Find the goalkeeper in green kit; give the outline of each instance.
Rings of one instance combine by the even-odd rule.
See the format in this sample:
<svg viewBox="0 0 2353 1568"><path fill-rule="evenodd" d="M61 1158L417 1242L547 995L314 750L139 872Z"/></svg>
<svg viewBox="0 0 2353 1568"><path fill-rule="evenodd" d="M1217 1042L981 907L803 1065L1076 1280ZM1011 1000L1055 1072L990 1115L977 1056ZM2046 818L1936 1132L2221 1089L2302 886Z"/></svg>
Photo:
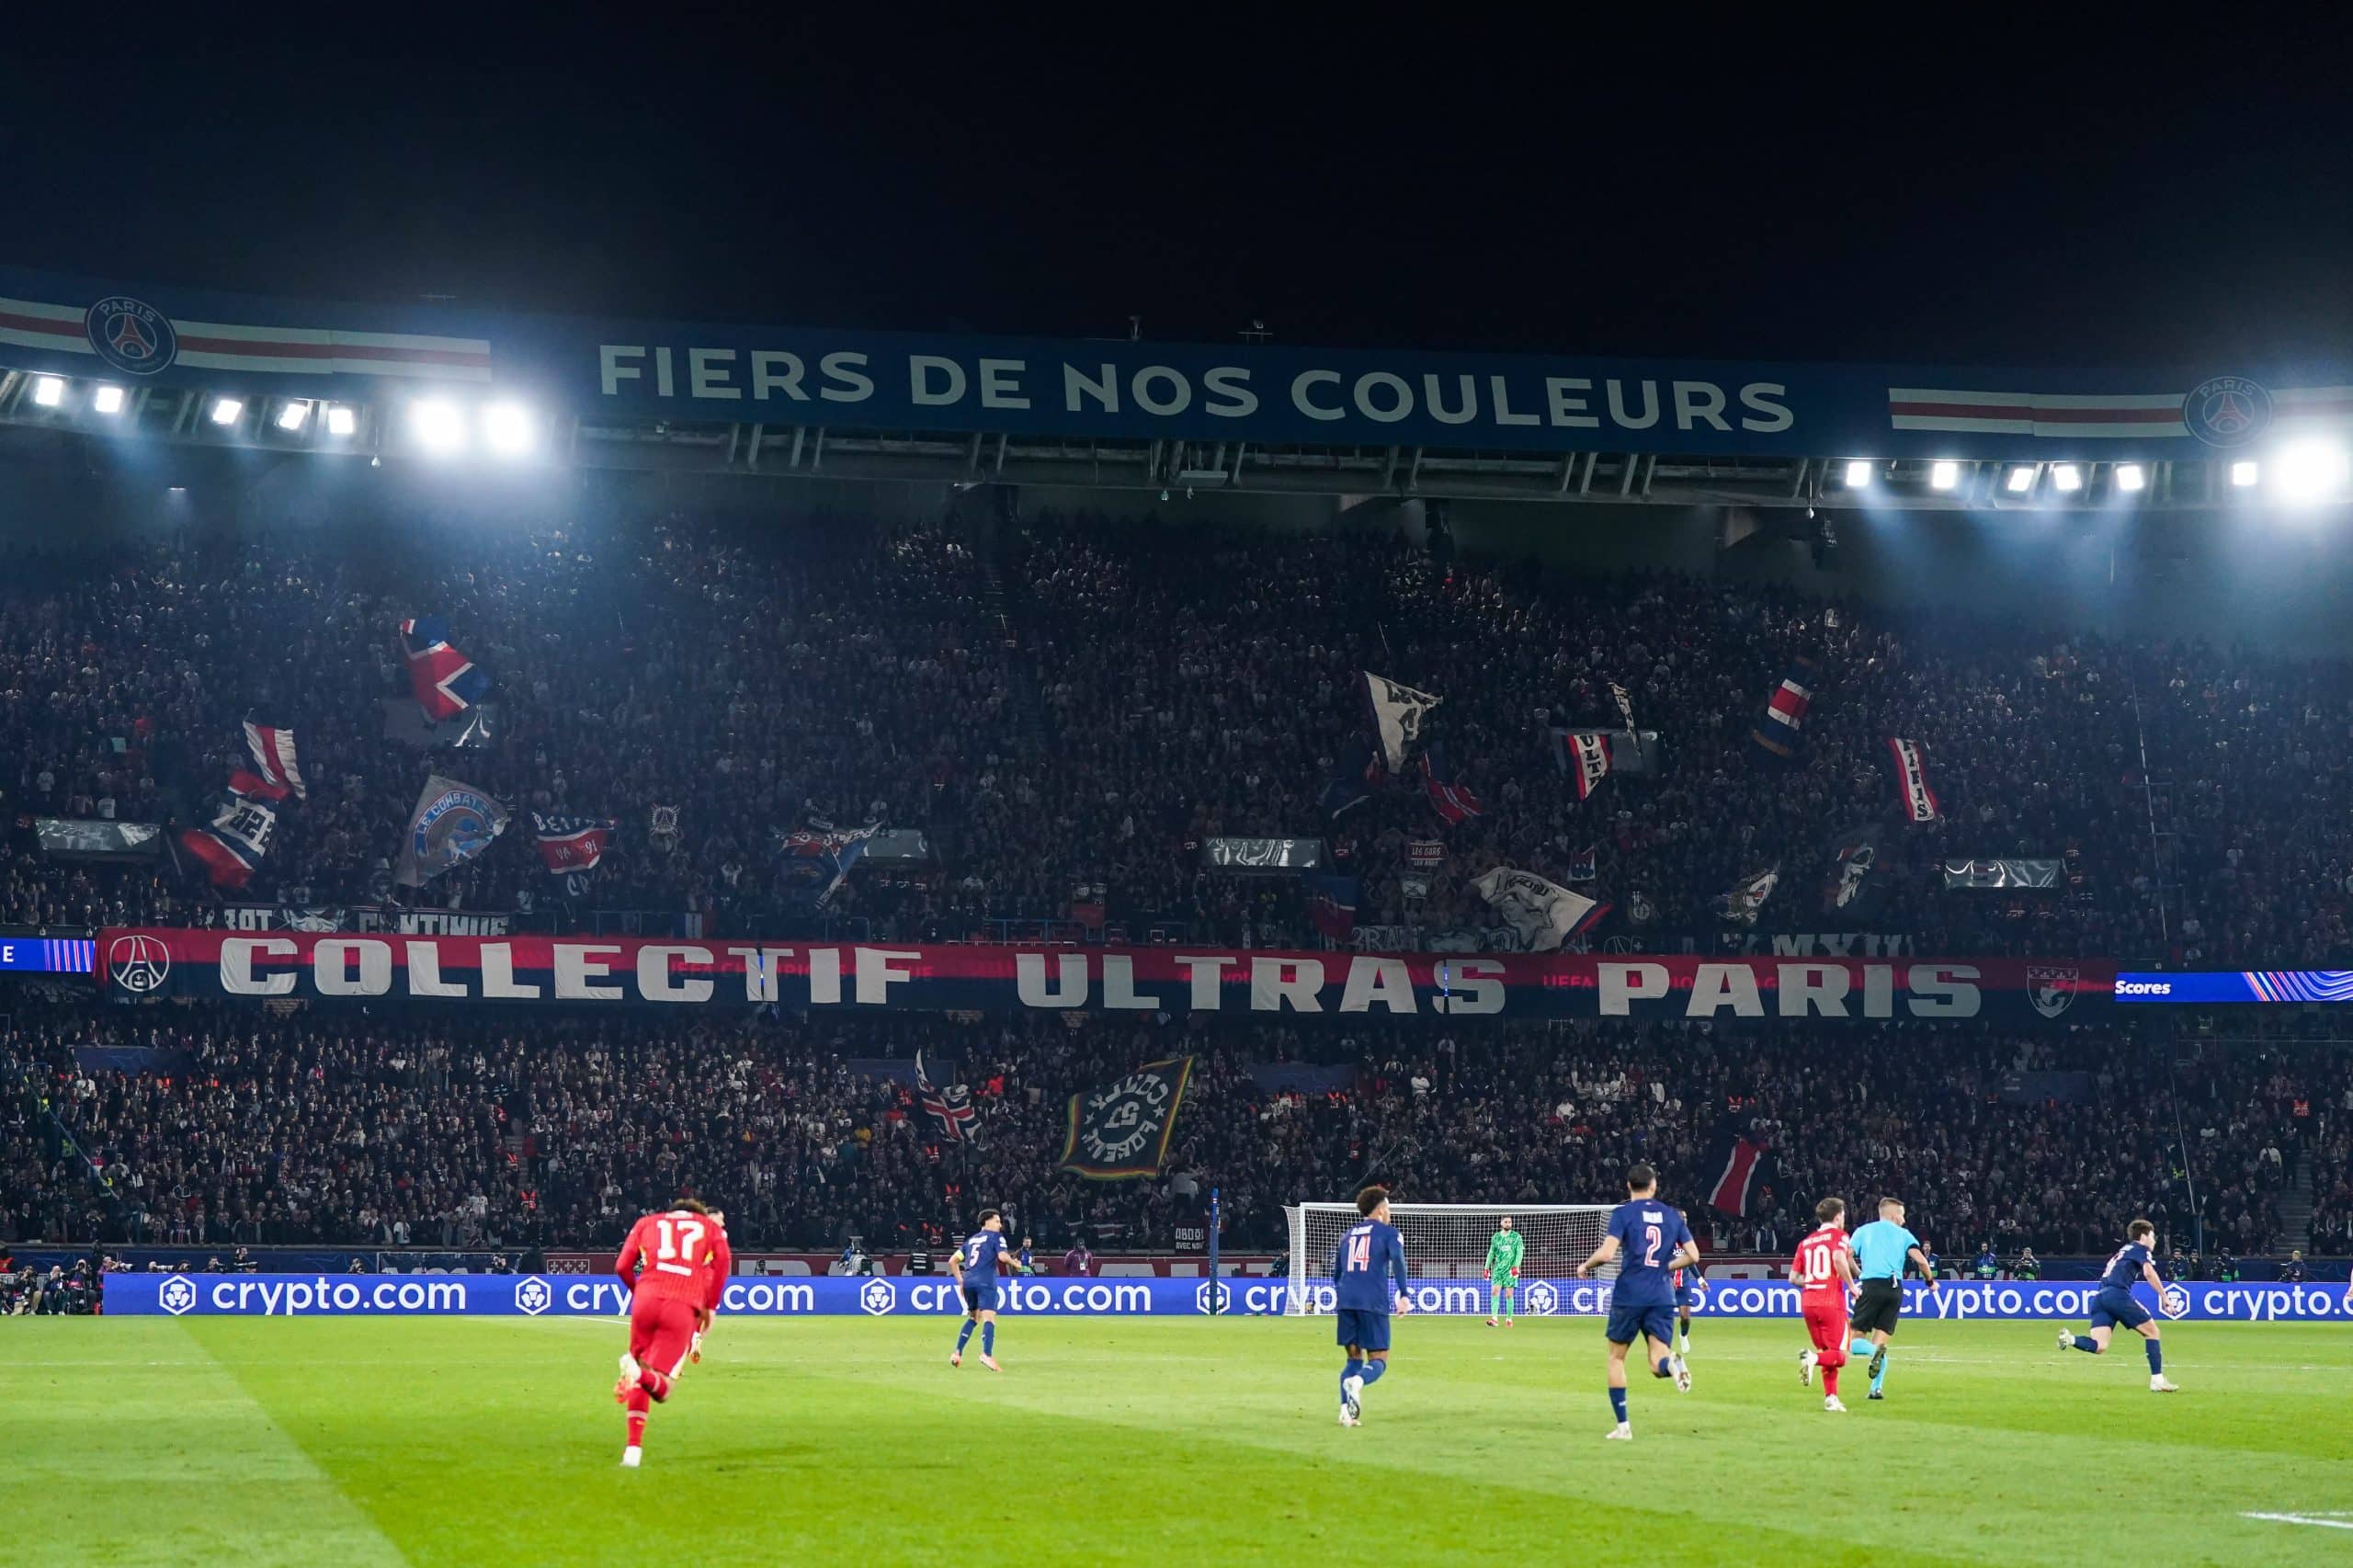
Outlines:
<svg viewBox="0 0 2353 1568"><path fill-rule="evenodd" d="M1491 1240L1485 1264L1490 1287L1491 1305L1487 1326L1496 1326L1499 1315L1506 1327L1514 1321L1517 1282L1524 1247L1523 1238L1515 1229L1511 1219L1507 1214L1498 1220L1499 1228Z"/></svg>

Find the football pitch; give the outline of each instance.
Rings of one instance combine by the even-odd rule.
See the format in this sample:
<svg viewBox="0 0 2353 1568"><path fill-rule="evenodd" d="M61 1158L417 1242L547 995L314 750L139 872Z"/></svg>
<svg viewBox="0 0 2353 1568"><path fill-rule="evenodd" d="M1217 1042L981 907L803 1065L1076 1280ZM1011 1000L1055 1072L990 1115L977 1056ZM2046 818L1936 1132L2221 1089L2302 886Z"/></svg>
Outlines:
<svg viewBox="0 0 2353 1568"><path fill-rule="evenodd" d="M953 1318L724 1322L649 1428L644 1469L619 1469L623 1421L609 1394L623 1328L605 1321L35 1319L6 1322L12 1432L0 1470L0 1562L271 1564L926 1562L1377 1562L1874 1563L2018 1562L2303 1562L2353 1553L2353 1431L2344 1418L2353 1334L2336 1325L2175 1325L2166 1367L2184 1392L2152 1395L2137 1343L2098 1359L2058 1350L2042 1324L1906 1323L1882 1403L1867 1404L1859 1367L1842 1389L1852 1413L1832 1416L1795 1377L1796 1324L1702 1321L1693 1337L1694 1391L1636 1380L1633 1445L1607 1443L1601 1334L1594 1321L1401 1320L1393 1371L1367 1393L1361 1428L1336 1424L1337 1359L1327 1320L1017 1320L1000 1327L1001 1372L947 1367Z"/></svg>

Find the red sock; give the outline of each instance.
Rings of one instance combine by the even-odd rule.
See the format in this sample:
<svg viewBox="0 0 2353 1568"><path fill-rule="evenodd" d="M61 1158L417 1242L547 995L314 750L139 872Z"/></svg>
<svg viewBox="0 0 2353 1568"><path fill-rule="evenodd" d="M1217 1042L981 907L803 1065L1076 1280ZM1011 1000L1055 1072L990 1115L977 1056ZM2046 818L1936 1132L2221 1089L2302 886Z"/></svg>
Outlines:
<svg viewBox="0 0 2353 1568"><path fill-rule="evenodd" d="M642 1389L631 1391L628 1396L627 1412L628 1446L634 1448L641 1446L650 1406L650 1398Z"/></svg>
<svg viewBox="0 0 2353 1568"><path fill-rule="evenodd" d="M1837 1389L1839 1367L1836 1364L1823 1366L1824 1384L1826 1395L1834 1397L1837 1394Z"/></svg>
<svg viewBox="0 0 2353 1568"><path fill-rule="evenodd" d="M642 1369L639 1380L639 1387L656 1402L665 1401L671 1392L672 1382L670 1377L651 1369Z"/></svg>

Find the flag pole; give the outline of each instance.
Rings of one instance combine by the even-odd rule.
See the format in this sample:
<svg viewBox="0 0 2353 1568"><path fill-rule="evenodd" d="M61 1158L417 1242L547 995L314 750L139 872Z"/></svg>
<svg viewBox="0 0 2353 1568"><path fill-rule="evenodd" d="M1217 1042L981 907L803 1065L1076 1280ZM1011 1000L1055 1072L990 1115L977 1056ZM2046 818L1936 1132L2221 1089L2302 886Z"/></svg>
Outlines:
<svg viewBox="0 0 2353 1568"><path fill-rule="evenodd" d="M1207 1310L1213 1314L1219 1312L1221 1296L1220 1288L1220 1188L1212 1186L1209 1207L1207 1249L1210 1287L1207 1295Z"/></svg>

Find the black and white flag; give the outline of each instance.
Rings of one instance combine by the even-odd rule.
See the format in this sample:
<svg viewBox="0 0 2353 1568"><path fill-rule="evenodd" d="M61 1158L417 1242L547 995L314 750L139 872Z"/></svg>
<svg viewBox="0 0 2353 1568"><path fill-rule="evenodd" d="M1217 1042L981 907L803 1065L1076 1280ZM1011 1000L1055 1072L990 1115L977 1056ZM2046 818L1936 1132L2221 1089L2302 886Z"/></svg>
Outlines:
<svg viewBox="0 0 2353 1568"><path fill-rule="evenodd" d="M1823 887L1823 907L1824 914L1847 916L1857 922L1869 922L1885 902L1889 889L1887 876L1880 868L1881 826L1873 823L1850 828L1834 836L1829 845L1829 865Z"/></svg>
<svg viewBox="0 0 2353 1568"><path fill-rule="evenodd" d="M1779 867L1776 864L1745 877L1714 901L1716 913L1727 923L1753 926L1756 924L1761 909L1779 883Z"/></svg>
<svg viewBox="0 0 2353 1568"><path fill-rule="evenodd" d="M1420 737L1424 717L1443 699L1431 695L1365 671L1368 693L1384 760L1391 773L1402 771L1407 756Z"/></svg>
<svg viewBox="0 0 2353 1568"><path fill-rule="evenodd" d="M1472 881L1472 887L1518 936L1529 951L1557 951L1565 940L1592 926L1609 907L1529 872L1499 867Z"/></svg>

